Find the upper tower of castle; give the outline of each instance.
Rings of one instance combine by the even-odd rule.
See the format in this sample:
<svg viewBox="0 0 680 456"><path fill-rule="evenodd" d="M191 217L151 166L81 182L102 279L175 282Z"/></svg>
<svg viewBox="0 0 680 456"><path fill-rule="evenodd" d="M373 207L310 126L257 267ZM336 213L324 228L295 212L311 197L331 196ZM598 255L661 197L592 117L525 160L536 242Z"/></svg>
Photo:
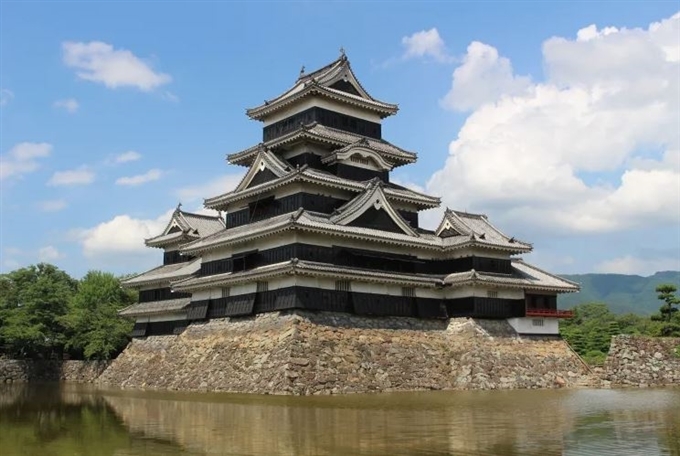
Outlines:
<svg viewBox="0 0 680 456"><path fill-rule="evenodd" d="M305 73L303 68L293 86L278 97L265 101L262 105L246 110L247 114L250 118L264 122L263 141L269 141L296 130L299 126L316 122L321 125L376 139L381 139L381 119L394 114L398 111L398 105L374 99L363 87L352 70L349 60L342 49L340 57L331 63L311 73Z"/></svg>

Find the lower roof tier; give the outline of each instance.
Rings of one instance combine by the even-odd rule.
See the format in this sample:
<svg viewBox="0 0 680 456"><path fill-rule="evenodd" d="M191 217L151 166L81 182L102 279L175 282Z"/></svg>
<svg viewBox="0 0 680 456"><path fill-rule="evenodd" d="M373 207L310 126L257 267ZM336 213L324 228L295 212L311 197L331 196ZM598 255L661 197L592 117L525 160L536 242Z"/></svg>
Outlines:
<svg viewBox="0 0 680 456"><path fill-rule="evenodd" d="M370 283L387 284L409 287L433 289L472 287L477 286L510 289L535 290L556 293L573 292L578 291L578 285L549 273L518 259L512 260L512 271L508 274L503 274L472 271L443 275L402 273L349 267L311 261L305 261L294 258L290 260L264 266L245 271L193 277L171 283L173 290L192 292L204 289L217 289L234 285L261 282L284 277L301 276Z"/></svg>
<svg viewBox="0 0 680 456"><path fill-rule="evenodd" d="M374 243L378 250L381 243L402 247L444 252L471 247L476 247L509 253L526 253L532 250L531 245L503 236L489 235L493 233L480 232L476 230L445 237L438 236L434 233L412 229L398 214L388 213L399 229L392 231L370 227L375 223L389 223L389 220L382 220L376 216L376 220L364 220L358 217L359 211L350 210L332 215L313 212L301 209L260 221L227 229L183 246L181 250L183 254L195 255L257 240L290 231L300 233L317 233L325 236L330 240L341 238ZM381 215L383 206L378 210L369 208L369 215L374 214ZM345 213L356 217L342 219Z"/></svg>

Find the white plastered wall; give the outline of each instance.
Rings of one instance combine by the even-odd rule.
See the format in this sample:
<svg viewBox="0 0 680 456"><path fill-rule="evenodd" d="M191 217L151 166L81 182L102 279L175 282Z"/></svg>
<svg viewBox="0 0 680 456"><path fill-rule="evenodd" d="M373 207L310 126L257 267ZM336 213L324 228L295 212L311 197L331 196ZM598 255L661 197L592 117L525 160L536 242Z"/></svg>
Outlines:
<svg viewBox="0 0 680 456"><path fill-rule="evenodd" d="M549 335L558 335L559 331L558 318L547 318L525 317L520 318L514 318L508 319L508 323L514 328L517 333L522 334Z"/></svg>

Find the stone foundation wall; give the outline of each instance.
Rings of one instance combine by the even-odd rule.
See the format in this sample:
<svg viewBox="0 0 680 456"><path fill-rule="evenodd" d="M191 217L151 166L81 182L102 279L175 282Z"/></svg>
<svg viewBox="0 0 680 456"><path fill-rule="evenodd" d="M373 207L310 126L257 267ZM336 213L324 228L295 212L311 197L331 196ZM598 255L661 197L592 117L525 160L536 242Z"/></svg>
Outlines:
<svg viewBox="0 0 680 456"><path fill-rule="evenodd" d="M680 385L680 338L657 338L637 336L620 335L612 338L609 354L605 362L603 373L604 386L657 386Z"/></svg>
<svg viewBox="0 0 680 456"><path fill-rule="evenodd" d="M43 381L66 381L84 383L93 383L109 365L109 362L101 361L91 361L71 360L63 361L51 360L47 361L39 360L19 360L0 358L0 383L9 383L34 381L38 382Z"/></svg>
<svg viewBox="0 0 680 456"><path fill-rule="evenodd" d="M506 321L477 321L469 319L453 319L445 321L430 321L406 318L373 318L342 314L295 311L287 313L271 313L245 318L212 320L206 323L190 325L181 336L156 336L134 340L99 378L100 384L130 388L154 388L174 390L207 390L252 393L308 395L410 390L548 388L588 384L592 382L585 367L561 339L520 339Z"/></svg>

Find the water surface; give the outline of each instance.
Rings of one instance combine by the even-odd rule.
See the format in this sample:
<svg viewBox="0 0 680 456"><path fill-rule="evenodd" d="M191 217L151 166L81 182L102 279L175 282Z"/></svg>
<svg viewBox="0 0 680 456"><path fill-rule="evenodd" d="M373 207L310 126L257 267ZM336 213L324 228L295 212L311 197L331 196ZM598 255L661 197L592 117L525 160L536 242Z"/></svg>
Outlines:
<svg viewBox="0 0 680 456"><path fill-rule="evenodd" d="M402 393L329 397L294 397L100 390L85 385L0 385L0 456L12 456L271 455L522 455L665 455L680 456L680 389L618 390L577 390Z"/></svg>

